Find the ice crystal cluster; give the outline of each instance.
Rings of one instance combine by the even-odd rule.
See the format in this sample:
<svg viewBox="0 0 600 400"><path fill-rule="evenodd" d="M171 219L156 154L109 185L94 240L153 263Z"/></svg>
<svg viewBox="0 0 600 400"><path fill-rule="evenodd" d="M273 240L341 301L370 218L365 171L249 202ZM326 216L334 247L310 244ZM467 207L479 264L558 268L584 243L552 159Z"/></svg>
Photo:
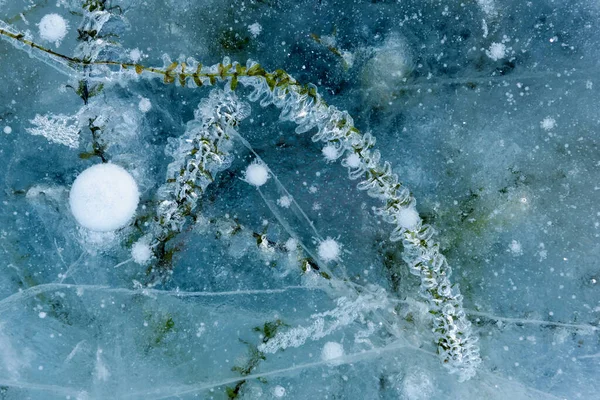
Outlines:
<svg viewBox="0 0 600 400"><path fill-rule="evenodd" d="M0 398L15 399L312 399L590 399L597 398L600 345L598 270L600 215L596 199L599 158L596 81L600 10L582 1L498 2L351 1L119 0L0 1L0 94L0 159L3 182L0 239Z"/></svg>

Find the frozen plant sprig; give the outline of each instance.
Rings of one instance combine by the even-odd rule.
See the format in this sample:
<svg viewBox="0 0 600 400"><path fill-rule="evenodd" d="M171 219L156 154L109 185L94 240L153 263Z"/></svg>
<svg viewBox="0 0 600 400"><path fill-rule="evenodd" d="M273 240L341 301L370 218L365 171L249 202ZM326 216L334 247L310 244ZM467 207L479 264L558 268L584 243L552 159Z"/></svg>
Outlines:
<svg viewBox="0 0 600 400"><path fill-rule="evenodd" d="M395 225L389 240L402 242L404 246L403 258L409 266L410 272L421 279L420 294L426 299L433 317L433 331L442 363L453 373L457 373L461 382L474 376L481 361L477 344L478 338L471 332L471 324L468 320L462 306L462 297L457 286L453 287L450 281L451 269L433 238L434 232L432 227L424 224L415 209L416 201L408 189L401 183L388 162L381 162L380 151L374 150L375 138L369 134L361 135L349 114L327 104L312 87L302 87L285 73L280 73L275 84L260 76L239 78L240 83L255 88L248 98L265 106L272 104L281 109L280 120L296 122L296 132L301 133L317 128L311 140L325 142L327 146L334 146L339 159L345 155L341 165L347 168L351 179L362 179L357 186L359 190L366 190L369 196L380 199L384 204L375 211L384 221Z"/></svg>
<svg viewBox="0 0 600 400"><path fill-rule="evenodd" d="M351 179L362 179L356 186L384 203L375 211L383 220L394 225L390 239L404 244L404 258L412 273L421 279L420 294L427 302L433 317L433 331L441 360L451 373L457 373L461 382L474 376L481 361L476 337L473 333L462 306L462 297L457 286L450 283L451 269L434 238L434 228L423 223L415 208L416 201L408 189L401 183L388 162L382 162L380 152L374 149L375 139L370 133L362 135L347 112L328 105L318 93L315 85L302 85L281 69L268 73L258 64L249 60L245 66L231 61L226 57L222 63L207 67L190 58L185 61L171 61L166 58L164 68L145 67L141 65L108 60L89 61L62 55L34 43L22 35L10 30L6 24L0 22L0 36L10 40L17 47L39 50L43 54L38 57L63 71L68 67L76 74L84 67L92 65L97 66L94 74L89 75L90 79L113 81L116 75L131 77L150 74L161 76L166 84L178 84L183 87L198 87L227 81L230 90L235 90L240 83L253 89L248 99L258 101L263 108L271 104L281 109L280 120L297 123L296 132L303 133L316 128L317 132L312 137L313 141L327 143L329 160L343 158L342 165L347 168ZM173 211L177 208L166 208Z"/></svg>
<svg viewBox="0 0 600 400"><path fill-rule="evenodd" d="M166 249L166 244L182 230L187 219L193 215L199 200L208 185L213 182L217 173L229 167L232 159L229 153L232 145L233 129L245 118L249 115L249 104L240 101L233 91L214 89L207 98L203 99L194 114L195 118L187 124L186 132L178 139L172 139L166 152L175 159L168 167L167 183L159 189L160 197L155 219L151 224L150 233L150 245L161 270L170 270L172 257L176 247Z"/></svg>

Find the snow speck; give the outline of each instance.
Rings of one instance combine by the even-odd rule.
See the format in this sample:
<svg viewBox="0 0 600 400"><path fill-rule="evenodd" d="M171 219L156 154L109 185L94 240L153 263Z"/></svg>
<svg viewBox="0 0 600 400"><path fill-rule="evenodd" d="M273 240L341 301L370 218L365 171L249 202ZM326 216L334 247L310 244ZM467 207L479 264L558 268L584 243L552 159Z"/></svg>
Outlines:
<svg viewBox="0 0 600 400"><path fill-rule="evenodd" d="M3 130L3 131L5 134L9 134L12 133L12 128L9 126L5 126Z"/></svg>
<svg viewBox="0 0 600 400"><path fill-rule="evenodd" d="M135 243L134 243L131 249L131 254L133 261L140 265L144 265L148 263L152 257L153 253L149 245L143 240L139 240Z"/></svg>
<svg viewBox="0 0 600 400"><path fill-rule="evenodd" d="M265 184L269 178L269 174L267 169L265 165L258 163L252 163L246 168L245 175L245 181L250 184L254 186L259 187Z"/></svg>
<svg viewBox="0 0 600 400"><path fill-rule="evenodd" d="M292 198L289 196L282 196L277 200L277 204L282 207L284 208L288 208L291 206L292 202Z"/></svg>
<svg viewBox="0 0 600 400"><path fill-rule="evenodd" d="M494 16L497 12L496 7L494 3L494 0L477 0L477 3L482 11L487 15Z"/></svg>
<svg viewBox="0 0 600 400"><path fill-rule="evenodd" d="M513 239L509 245L509 249L510 253L514 256L519 256L523 254L522 246L521 245L518 241L514 240Z"/></svg>
<svg viewBox="0 0 600 400"><path fill-rule="evenodd" d="M545 130L548 131L554 129L556 125L556 122L554 118L550 117L545 117L540 123L540 127Z"/></svg>
<svg viewBox="0 0 600 400"><path fill-rule="evenodd" d="M329 144L322 149L322 153L328 163L336 160L339 156L338 150L337 149L335 145Z"/></svg>
<svg viewBox="0 0 600 400"><path fill-rule="evenodd" d="M136 63L142 58L142 54L140 50L136 48L130 51L129 56L132 61Z"/></svg>
<svg viewBox="0 0 600 400"><path fill-rule="evenodd" d="M257 22L255 22L255 23L248 26L248 29L252 36L255 38L262 32L262 26Z"/></svg>
<svg viewBox="0 0 600 400"><path fill-rule="evenodd" d="M67 33L68 27L66 20L61 16L57 14L46 14L40 21L38 25L39 29L40 37L44 40L51 42L54 42L56 46L59 46L61 41L63 40Z"/></svg>
<svg viewBox="0 0 600 400"><path fill-rule="evenodd" d="M152 105L149 99L144 97L142 97L139 102L138 106L139 110L143 113L146 113L150 111L152 107Z"/></svg>
<svg viewBox="0 0 600 400"><path fill-rule="evenodd" d="M281 386L278 385L274 387L272 391L274 397L280 398L284 396L285 396L286 392L285 388Z"/></svg>
<svg viewBox="0 0 600 400"><path fill-rule="evenodd" d="M137 185L132 176L123 168L114 164L97 164L83 171L75 180L71 188L69 201L72 214L80 225L92 231L101 232L109 232L124 227L134 215L139 201L139 193Z"/></svg>
<svg viewBox="0 0 600 400"><path fill-rule="evenodd" d="M489 48L486 52L487 56L493 60L496 61L505 57L506 55L506 46L502 43L495 43L495 42L491 44Z"/></svg>
<svg viewBox="0 0 600 400"><path fill-rule="evenodd" d="M334 342L327 342L324 346L321 353L321 359L329 363L327 364L335 365L337 364L336 359L338 359L344 355L344 351L343 347L340 343Z"/></svg>
<svg viewBox="0 0 600 400"><path fill-rule="evenodd" d="M413 230L419 222L420 218L418 213L415 208L411 206L412 207L407 207L402 209L398 212L397 219L399 225L408 230Z"/></svg>
<svg viewBox="0 0 600 400"><path fill-rule="evenodd" d="M298 241L294 238L289 238L285 243L284 245L287 251L290 252L291 252L295 251L298 247Z"/></svg>
<svg viewBox="0 0 600 400"><path fill-rule="evenodd" d="M357 168L360 166L361 162L359 155L355 153L351 153L345 160L345 165L351 168Z"/></svg>
<svg viewBox="0 0 600 400"><path fill-rule="evenodd" d="M318 251L319 256L323 261L327 262L337 260L339 259L341 248L338 242L333 239L329 237L324 240L319 244Z"/></svg>

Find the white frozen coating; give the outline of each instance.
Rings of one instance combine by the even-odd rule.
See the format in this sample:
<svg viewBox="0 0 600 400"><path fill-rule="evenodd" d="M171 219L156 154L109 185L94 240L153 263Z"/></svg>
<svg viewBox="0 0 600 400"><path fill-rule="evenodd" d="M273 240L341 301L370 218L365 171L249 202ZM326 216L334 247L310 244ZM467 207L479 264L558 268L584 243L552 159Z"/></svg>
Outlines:
<svg viewBox="0 0 600 400"><path fill-rule="evenodd" d="M269 174L267 168L263 164L257 163L251 163L247 168L245 172L245 181L254 186L259 187L265 184L269 178Z"/></svg>
<svg viewBox="0 0 600 400"><path fill-rule="evenodd" d="M137 185L132 176L123 168L114 164L97 164L83 171L76 179L71 188L69 201L72 214L80 225L92 231L101 232L113 231L123 227L129 222L135 213L139 200L139 193Z"/></svg>
<svg viewBox="0 0 600 400"><path fill-rule="evenodd" d="M68 26L66 20L62 16L52 13L54 14L48 14L43 17L38 24L40 36L41 38L50 42L54 42L57 47L67 34Z"/></svg>

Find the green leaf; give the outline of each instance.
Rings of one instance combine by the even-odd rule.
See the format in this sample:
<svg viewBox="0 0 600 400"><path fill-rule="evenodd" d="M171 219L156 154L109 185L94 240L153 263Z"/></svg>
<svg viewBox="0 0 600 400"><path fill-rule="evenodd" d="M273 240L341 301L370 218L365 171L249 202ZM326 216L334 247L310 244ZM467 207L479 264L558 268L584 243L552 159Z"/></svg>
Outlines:
<svg viewBox="0 0 600 400"><path fill-rule="evenodd" d="M174 62L170 64L166 69L167 72L171 72L172 71L178 66L178 62Z"/></svg>
<svg viewBox="0 0 600 400"><path fill-rule="evenodd" d="M266 72L265 71L260 65L261 64L255 64L247 70L246 73L249 76L264 76Z"/></svg>
<svg viewBox="0 0 600 400"><path fill-rule="evenodd" d="M88 97L93 97L99 94L100 94L104 87L104 84L102 83L99 84L94 86L89 90Z"/></svg>
<svg viewBox="0 0 600 400"><path fill-rule="evenodd" d="M238 397L238 393L236 392L234 388L228 387L226 387L226 393L228 397L228 399L235 399Z"/></svg>
<svg viewBox="0 0 600 400"><path fill-rule="evenodd" d="M197 74L193 74L192 77L196 85L199 87L203 86L203 84L198 74L196 73Z"/></svg>
<svg viewBox="0 0 600 400"><path fill-rule="evenodd" d="M175 82L175 77L171 75L168 73L166 73L164 77L164 83L166 84L170 84Z"/></svg>

